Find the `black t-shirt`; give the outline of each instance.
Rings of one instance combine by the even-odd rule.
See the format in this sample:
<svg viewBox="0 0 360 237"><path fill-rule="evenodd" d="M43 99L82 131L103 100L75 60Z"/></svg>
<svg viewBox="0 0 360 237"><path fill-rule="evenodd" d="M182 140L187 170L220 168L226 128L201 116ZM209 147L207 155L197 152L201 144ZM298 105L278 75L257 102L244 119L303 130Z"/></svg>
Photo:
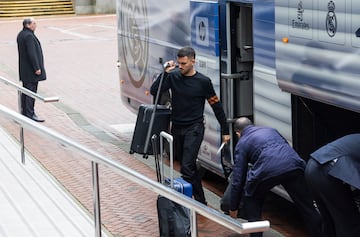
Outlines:
<svg viewBox="0 0 360 237"><path fill-rule="evenodd" d="M185 76L177 69L169 73L165 73L162 85L161 92L167 91L169 89L171 90L172 98L172 122L176 125L189 125L194 123L203 121L203 117L205 102L206 99L211 106L214 112L216 117L220 124L222 129L222 134L229 134L228 127L225 114L221 104L216 94L210 79L197 71L194 76ZM152 95L156 95L160 80L161 74L151 87L150 91Z"/></svg>

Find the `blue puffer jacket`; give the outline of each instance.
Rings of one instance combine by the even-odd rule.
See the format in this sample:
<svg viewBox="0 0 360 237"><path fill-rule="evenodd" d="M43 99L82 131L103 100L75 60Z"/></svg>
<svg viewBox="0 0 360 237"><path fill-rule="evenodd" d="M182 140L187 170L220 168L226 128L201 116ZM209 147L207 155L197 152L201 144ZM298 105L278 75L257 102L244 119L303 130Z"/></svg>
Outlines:
<svg viewBox="0 0 360 237"><path fill-rule="evenodd" d="M274 128L262 127L250 125L248 126L242 131L241 136L235 148L233 172L232 182L231 203L231 210L236 210L243 195L250 197L254 194L258 185L262 182L270 178L275 177L294 170L304 170L305 166L305 162L279 133Z"/></svg>

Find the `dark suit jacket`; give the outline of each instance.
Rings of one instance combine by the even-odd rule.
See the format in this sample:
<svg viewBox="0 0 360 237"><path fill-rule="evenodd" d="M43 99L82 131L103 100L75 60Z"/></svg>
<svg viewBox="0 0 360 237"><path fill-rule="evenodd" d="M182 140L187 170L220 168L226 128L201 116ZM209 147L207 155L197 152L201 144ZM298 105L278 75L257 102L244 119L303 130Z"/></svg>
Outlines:
<svg viewBox="0 0 360 237"><path fill-rule="evenodd" d="M19 59L19 72L20 80L24 82L37 82L46 79L46 74L44 66L44 61L43 54L40 42L32 30L26 28L22 28L24 29L18 34L17 39ZM41 75L36 75L34 72L41 68Z"/></svg>
<svg viewBox="0 0 360 237"><path fill-rule="evenodd" d="M321 164L324 164L335 159L337 159L336 163L332 167L329 172L329 175L339 179L348 184L360 190L360 134L351 134L338 139L320 148L311 154L311 159L312 158Z"/></svg>

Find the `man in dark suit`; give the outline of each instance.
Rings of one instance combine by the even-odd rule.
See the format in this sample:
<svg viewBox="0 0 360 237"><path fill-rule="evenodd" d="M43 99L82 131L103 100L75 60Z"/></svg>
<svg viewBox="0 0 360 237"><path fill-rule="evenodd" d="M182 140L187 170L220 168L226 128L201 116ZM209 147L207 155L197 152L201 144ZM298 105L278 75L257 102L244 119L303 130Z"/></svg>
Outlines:
<svg viewBox="0 0 360 237"><path fill-rule="evenodd" d="M46 74L44 66L44 61L43 54L40 42L34 33L36 28L36 23L33 18L27 18L23 20L23 29L19 33L17 37L18 50L19 60L19 77L22 82L24 87L36 93L38 86L38 82L46 79ZM38 122L44 122L44 120L39 118L34 111L35 99L22 93L21 100L22 114Z"/></svg>
<svg viewBox="0 0 360 237"><path fill-rule="evenodd" d="M360 212L354 200L354 194L360 190L360 133L345 136L334 141L324 146L312 153L305 170L305 177L309 187L313 192L319 209L324 221L323 237L356 237L360 236Z"/></svg>

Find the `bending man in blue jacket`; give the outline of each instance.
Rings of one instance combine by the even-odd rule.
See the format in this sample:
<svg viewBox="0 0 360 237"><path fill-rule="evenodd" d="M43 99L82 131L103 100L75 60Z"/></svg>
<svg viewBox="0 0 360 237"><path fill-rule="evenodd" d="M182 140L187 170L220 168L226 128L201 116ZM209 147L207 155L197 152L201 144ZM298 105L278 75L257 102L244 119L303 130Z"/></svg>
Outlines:
<svg viewBox="0 0 360 237"><path fill-rule="evenodd" d="M304 175L305 163L283 137L275 129L266 127L253 126L251 121L245 117L238 118L234 125L234 129L239 139L235 148L234 159L233 174L231 182L230 215L235 218L237 217L237 211L241 199L243 200L244 216L249 221L256 221L261 220L261 214L266 195L274 186L281 184L289 194L298 210L301 214L310 236L315 237L319 237L321 232L321 217L313 205L313 201L306 185ZM260 237L263 233L253 233L250 237Z"/></svg>
<svg viewBox="0 0 360 237"><path fill-rule="evenodd" d="M360 189L360 134L351 134L338 139L320 148L312 153L305 170L305 177L311 190L313 191L315 199L324 220L324 230L323 237L356 237L360 236L360 212L353 198Z"/></svg>

